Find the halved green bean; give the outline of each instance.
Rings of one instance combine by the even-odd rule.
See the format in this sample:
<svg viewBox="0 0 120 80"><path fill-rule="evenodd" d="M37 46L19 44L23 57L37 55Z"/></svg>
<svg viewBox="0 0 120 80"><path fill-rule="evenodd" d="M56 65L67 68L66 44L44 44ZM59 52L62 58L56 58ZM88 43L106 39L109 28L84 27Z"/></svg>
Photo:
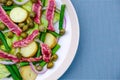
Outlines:
<svg viewBox="0 0 120 80"><path fill-rule="evenodd" d="M41 53L40 43L38 43L38 49L36 57L40 57Z"/></svg>
<svg viewBox="0 0 120 80"><path fill-rule="evenodd" d="M41 0L41 1L43 5L44 6L45 6L46 0Z"/></svg>
<svg viewBox="0 0 120 80"><path fill-rule="evenodd" d="M21 80L22 80L22 78L20 74L19 70L16 65L16 64L12 65L11 65L14 71L19 78Z"/></svg>
<svg viewBox="0 0 120 80"><path fill-rule="evenodd" d="M41 41L44 42L46 33L44 32L42 32L40 38Z"/></svg>
<svg viewBox="0 0 120 80"><path fill-rule="evenodd" d="M29 63L27 62L23 62L19 63L19 65L20 67L29 65Z"/></svg>
<svg viewBox="0 0 120 80"><path fill-rule="evenodd" d="M14 80L20 80L18 76L17 76L12 68L12 66L8 65L6 65L6 67L11 74L11 75L13 79Z"/></svg>
<svg viewBox="0 0 120 80"><path fill-rule="evenodd" d="M60 37L60 35L59 34L55 32L49 31L49 33L50 33L56 37Z"/></svg>
<svg viewBox="0 0 120 80"><path fill-rule="evenodd" d="M45 61L41 61L43 62L40 62L40 66L43 67L47 64Z"/></svg>
<svg viewBox="0 0 120 80"><path fill-rule="evenodd" d="M6 11L9 11L13 9L15 6L4 6L3 4L2 8Z"/></svg>
<svg viewBox="0 0 120 80"><path fill-rule="evenodd" d="M62 5L61 6L61 10L60 15L59 26L59 30L62 30L63 28L63 23L64 19L65 9L66 5L64 4Z"/></svg>
<svg viewBox="0 0 120 80"><path fill-rule="evenodd" d="M0 31L0 39L4 45L7 52L9 52L11 49L8 44L4 34Z"/></svg>
<svg viewBox="0 0 120 80"><path fill-rule="evenodd" d="M59 43L58 45L57 43L56 45L52 50L52 54L55 54L58 50L60 47Z"/></svg>

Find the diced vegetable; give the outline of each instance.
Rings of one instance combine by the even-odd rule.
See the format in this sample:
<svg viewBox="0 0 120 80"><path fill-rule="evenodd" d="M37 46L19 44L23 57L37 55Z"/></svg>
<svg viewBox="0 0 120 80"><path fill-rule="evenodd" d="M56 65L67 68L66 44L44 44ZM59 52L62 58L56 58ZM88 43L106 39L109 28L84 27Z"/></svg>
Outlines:
<svg viewBox="0 0 120 80"><path fill-rule="evenodd" d="M0 79L4 78L10 75L10 73L6 68L4 65L0 64Z"/></svg>
<svg viewBox="0 0 120 80"><path fill-rule="evenodd" d="M64 3L61 7L60 17L59 24L59 30L62 30L63 28L63 23L64 19L65 9L66 5Z"/></svg>
<svg viewBox="0 0 120 80"><path fill-rule="evenodd" d="M21 75L23 79L24 80L35 80L37 76L38 75L34 72L33 71L30 66L23 66L25 67L21 67L20 70Z"/></svg>
<svg viewBox="0 0 120 80"><path fill-rule="evenodd" d="M48 25L48 21L45 19L47 18L41 17L41 24L43 24L46 28Z"/></svg>
<svg viewBox="0 0 120 80"><path fill-rule="evenodd" d="M51 48L52 48L57 44L57 40L52 34L48 33L47 33L45 37L45 39L44 43L46 44Z"/></svg>
<svg viewBox="0 0 120 80"><path fill-rule="evenodd" d="M30 12L32 11L32 2L29 0L29 2L28 2L22 6L23 8Z"/></svg>
<svg viewBox="0 0 120 80"><path fill-rule="evenodd" d="M21 48L21 52L22 56L27 57L31 57L35 55L38 49L37 43L35 42L33 42L28 45L29 46L23 47Z"/></svg>
<svg viewBox="0 0 120 80"><path fill-rule="evenodd" d="M17 23L19 23L25 21L28 15L27 11L24 9L20 7L15 7L17 8L13 8L10 12L10 16L11 20ZM18 18L18 16L19 16L19 17Z"/></svg>
<svg viewBox="0 0 120 80"><path fill-rule="evenodd" d="M55 23L59 21L60 17L60 13L56 12L55 11L54 20L53 18L53 23Z"/></svg>

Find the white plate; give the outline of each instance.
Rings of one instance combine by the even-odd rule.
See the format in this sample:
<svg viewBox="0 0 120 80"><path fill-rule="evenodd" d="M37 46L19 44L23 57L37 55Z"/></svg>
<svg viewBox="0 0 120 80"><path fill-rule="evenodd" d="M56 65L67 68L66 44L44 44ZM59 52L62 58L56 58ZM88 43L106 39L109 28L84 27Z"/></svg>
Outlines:
<svg viewBox="0 0 120 80"><path fill-rule="evenodd" d="M59 43L61 46L61 47L57 53L59 57L60 58L56 61L53 69L50 69L45 73L41 75L37 75L39 76L35 79L38 80L56 80L60 78L68 68L73 60L75 56L77 48L78 48L79 36L80 32L79 31L79 26L77 16L74 8L70 0L56 0L57 4L58 7L59 5L59 8L62 3L66 4L67 7L66 12L65 14L67 23L66 30L66 34L62 37L60 38ZM12 80L10 79L2 79L5 80Z"/></svg>
<svg viewBox="0 0 120 80"><path fill-rule="evenodd" d="M67 8L66 11L66 15L65 13L67 21L66 34L61 38L60 39L59 43L61 46L61 47L57 53L59 57L59 58L56 62L54 68L49 70L44 74L38 76L36 80L56 80L60 78L58 77L61 77L68 68L73 60L75 56L77 48L78 48L79 36L80 32L79 34L79 26L77 16L74 8L70 0L56 0L58 6L60 6L60 4L61 2L65 4L66 4Z"/></svg>

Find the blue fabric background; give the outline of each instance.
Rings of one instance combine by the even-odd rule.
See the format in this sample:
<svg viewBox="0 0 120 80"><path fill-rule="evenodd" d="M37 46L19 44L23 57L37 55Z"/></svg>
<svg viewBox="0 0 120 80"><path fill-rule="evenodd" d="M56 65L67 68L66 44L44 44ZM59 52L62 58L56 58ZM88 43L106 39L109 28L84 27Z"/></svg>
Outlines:
<svg viewBox="0 0 120 80"><path fill-rule="evenodd" d="M81 27L80 34L80 42L78 50L75 58L72 64L67 71L59 80L120 80L120 0L72 0L72 2L75 8L78 15L80 26Z"/></svg>

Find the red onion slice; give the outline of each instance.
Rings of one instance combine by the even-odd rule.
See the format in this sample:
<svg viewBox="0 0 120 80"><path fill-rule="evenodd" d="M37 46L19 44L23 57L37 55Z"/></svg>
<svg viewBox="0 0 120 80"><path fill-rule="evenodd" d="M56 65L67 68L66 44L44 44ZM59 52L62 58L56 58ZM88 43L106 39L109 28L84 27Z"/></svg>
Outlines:
<svg viewBox="0 0 120 80"><path fill-rule="evenodd" d="M47 68L46 67L41 71L37 71L34 66L32 62L28 63L30 64L32 70L37 74L45 74L43 73L47 72Z"/></svg>
<svg viewBox="0 0 120 80"><path fill-rule="evenodd" d="M22 0L22 2L16 1L18 0L13 0L15 4L16 3L18 5L22 5L28 2L30 0Z"/></svg>
<svg viewBox="0 0 120 80"><path fill-rule="evenodd" d="M0 64L7 65L11 65L16 64L16 62L12 62L6 61L0 61Z"/></svg>
<svg viewBox="0 0 120 80"><path fill-rule="evenodd" d="M66 29L67 19L66 21L66 16L64 16L64 19L63 28Z"/></svg>
<svg viewBox="0 0 120 80"><path fill-rule="evenodd" d="M3 33L12 32L10 31L15 30L13 29L9 30L11 29L2 31Z"/></svg>

